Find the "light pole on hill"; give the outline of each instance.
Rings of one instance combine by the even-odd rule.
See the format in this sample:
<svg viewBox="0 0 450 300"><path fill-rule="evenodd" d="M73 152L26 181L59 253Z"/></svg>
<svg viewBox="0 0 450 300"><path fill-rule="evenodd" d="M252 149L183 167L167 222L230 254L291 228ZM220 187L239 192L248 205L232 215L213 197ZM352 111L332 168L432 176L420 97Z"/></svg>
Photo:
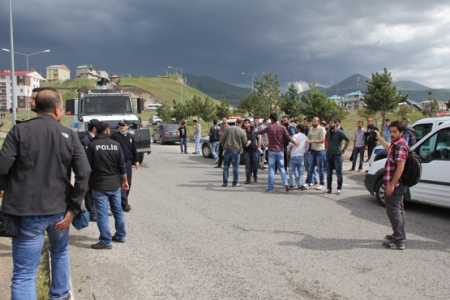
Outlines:
<svg viewBox="0 0 450 300"><path fill-rule="evenodd" d="M253 89L254 83L254 76L251 74L249 74L242 72L242 76L243 75L251 76L252 78L252 94L254 91L254 87Z"/></svg>
<svg viewBox="0 0 450 300"><path fill-rule="evenodd" d="M180 90L180 105L182 102L182 96L183 84L182 86L183 82L183 70L181 69L169 66L167 67L170 69L175 69L181 71L181 75Z"/></svg>

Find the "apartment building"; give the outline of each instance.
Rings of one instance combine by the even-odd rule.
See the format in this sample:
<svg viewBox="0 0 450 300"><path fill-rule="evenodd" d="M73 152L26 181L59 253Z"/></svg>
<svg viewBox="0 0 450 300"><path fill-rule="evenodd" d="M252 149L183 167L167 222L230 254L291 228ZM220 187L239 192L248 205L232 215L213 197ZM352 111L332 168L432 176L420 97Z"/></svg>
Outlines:
<svg viewBox="0 0 450 300"><path fill-rule="evenodd" d="M70 78L70 70L64 65L52 65L47 67L46 68L46 80L49 81L60 81L60 82L71 79Z"/></svg>
<svg viewBox="0 0 450 300"><path fill-rule="evenodd" d="M33 88L40 87L41 82L46 81L40 74L35 71L23 71L19 70L14 73L16 80L15 94L17 107L19 111L26 111L29 107L29 100L31 96ZM12 106L12 81L11 70L0 70L0 107L9 110Z"/></svg>

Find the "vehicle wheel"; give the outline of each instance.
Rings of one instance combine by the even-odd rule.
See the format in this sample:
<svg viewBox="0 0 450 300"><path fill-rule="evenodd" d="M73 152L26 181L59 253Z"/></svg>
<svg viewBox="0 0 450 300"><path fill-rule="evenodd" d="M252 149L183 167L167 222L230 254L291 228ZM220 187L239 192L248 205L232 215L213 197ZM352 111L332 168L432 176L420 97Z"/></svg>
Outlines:
<svg viewBox="0 0 450 300"><path fill-rule="evenodd" d="M153 143L157 143L157 142L154 135L152 136L153 142Z"/></svg>
<svg viewBox="0 0 450 300"><path fill-rule="evenodd" d="M164 143L162 135L159 140L160 145L163 145Z"/></svg>
<svg viewBox="0 0 450 300"><path fill-rule="evenodd" d="M385 207L385 191L383 188L383 178L380 178L375 187L375 192L377 201L378 201L381 206Z"/></svg>
<svg viewBox="0 0 450 300"><path fill-rule="evenodd" d="M210 146L206 145L203 145L202 148L202 153L205 158L210 158L212 157L211 153Z"/></svg>
<svg viewBox="0 0 450 300"><path fill-rule="evenodd" d="M374 161L376 161L387 158L387 152L386 150L382 150L384 151L379 151L381 152L377 153L374 159Z"/></svg>
<svg viewBox="0 0 450 300"><path fill-rule="evenodd" d="M139 164L143 164L142 163L144 159L144 154L143 153L138 155L139 157Z"/></svg>

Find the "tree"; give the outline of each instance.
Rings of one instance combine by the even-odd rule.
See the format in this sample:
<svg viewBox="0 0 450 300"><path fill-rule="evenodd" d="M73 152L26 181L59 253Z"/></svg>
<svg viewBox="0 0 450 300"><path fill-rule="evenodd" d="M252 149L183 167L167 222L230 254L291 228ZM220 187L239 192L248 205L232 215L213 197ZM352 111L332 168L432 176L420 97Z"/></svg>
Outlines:
<svg viewBox="0 0 450 300"><path fill-rule="evenodd" d="M253 115L260 117L268 117L270 113L277 109L276 104L279 99L280 93L280 84L278 79L278 75L272 76L272 73L266 74L263 73L262 77L263 81L260 81L258 77L255 76L254 85L256 92L257 100L255 104L254 111Z"/></svg>
<svg viewBox="0 0 450 300"><path fill-rule="evenodd" d="M199 114L202 119L206 122L208 123L208 128L210 124L209 124L215 117L216 110L216 106L212 100L208 97L205 97L205 101L202 104L202 106Z"/></svg>
<svg viewBox="0 0 450 300"><path fill-rule="evenodd" d="M439 104L437 100L433 97L432 98L432 93L430 90L428 93L429 97L428 100L423 106L422 115L423 113L424 117L435 117L436 115L439 111Z"/></svg>
<svg viewBox="0 0 450 300"><path fill-rule="evenodd" d="M375 113L380 112L383 121L386 119L386 114L396 109L399 103L407 101L408 95L403 95L398 92L396 86L392 85L392 78L390 73L384 67L384 72L380 74L378 73L372 74L372 81L367 81L367 92L364 96L364 103L367 109Z"/></svg>
<svg viewBox="0 0 450 300"><path fill-rule="evenodd" d="M228 117L230 113L230 103L226 100L224 96L223 96L218 107L216 109L216 116L221 119L225 117Z"/></svg>
<svg viewBox="0 0 450 300"><path fill-rule="evenodd" d="M173 99L173 109L171 112L171 117L175 119L176 119L177 123L178 123L181 121L186 119L188 115L187 110L187 105L176 101L177 100Z"/></svg>
<svg viewBox="0 0 450 300"><path fill-rule="evenodd" d="M297 91L292 83L289 87L287 92L281 96L281 101L279 102L279 106L282 111L293 119L294 119L300 116L302 108L303 108L302 104L299 99L297 92Z"/></svg>
<svg viewBox="0 0 450 300"><path fill-rule="evenodd" d="M162 105L158 107L156 111L157 111L157 115L165 122L167 122L171 121L171 107L166 104L162 104Z"/></svg>
<svg viewBox="0 0 450 300"><path fill-rule="evenodd" d="M399 117L399 119L402 119L407 118L407 117L412 111L409 107L408 105L401 105L397 112L397 114Z"/></svg>
<svg viewBox="0 0 450 300"><path fill-rule="evenodd" d="M302 107L301 110L302 114L309 118L318 117L322 120L328 121L333 117L344 119L346 114L342 107L338 106L335 101L327 99L326 93L316 89L314 83L310 83L309 86L310 89L306 96L305 92L301 96Z"/></svg>
<svg viewBox="0 0 450 300"><path fill-rule="evenodd" d="M203 104L202 105L202 101L200 97L196 95L194 95L191 100L187 101L187 108L188 106L187 112L189 116L196 116L197 118L197 120L201 112Z"/></svg>
<svg viewBox="0 0 450 300"><path fill-rule="evenodd" d="M450 110L450 100L449 98L448 102L445 103L447 108L447 112L448 111Z"/></svg>
<svg viewBox="0 0 450 300"><path fill-rule="evenodd" d="M239 109L247 111L248 114L254 116L256 111L260 111L262 109L261 104L258 97L255 93L252 93L239 100L239 104L238 107Z"/></svg>

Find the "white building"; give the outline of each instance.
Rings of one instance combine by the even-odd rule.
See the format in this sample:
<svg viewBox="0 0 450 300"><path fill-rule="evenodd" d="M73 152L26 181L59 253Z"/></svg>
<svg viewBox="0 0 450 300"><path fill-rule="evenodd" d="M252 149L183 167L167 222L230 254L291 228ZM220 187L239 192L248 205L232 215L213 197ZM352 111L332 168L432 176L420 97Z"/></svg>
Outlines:
<svg viewBox="0 0 450 300"><path fill-rule="evenodd" d="M35 71L17 71L13 74L15 74L16 78L16 86L15 90L16 102L18 110L26 111L29 107L29 100L31 96L32 92L34 88L40 87L40 83L46 80ZM9 110L12 106L12 81L11 70L0 70L0 107Z"/></svg>
<svg viewBox="0 0 450 300"><path fill-rule="evenodd" d="M47 67L46 68L46 80L49 81L61 81L69 80L70 78L70 70L64 65L52 65Z"/></svg>
<svg viewBox="0 0 450 300"><path fill-rule="evenodd" d="M81 65L76 68L76 78L89 79L93 79L98 80L101 78L99 72L95 70L87 65Z"/></svg>
<svg viewBox="0 0 450 300"><path fill-rule="evenodd" d="M342 100L342 105L345 110L356 110L362 108L364 104L363 105L364 94L360 91L356 91L358 92L354 92L347 94L345 94Z"/></svg>

